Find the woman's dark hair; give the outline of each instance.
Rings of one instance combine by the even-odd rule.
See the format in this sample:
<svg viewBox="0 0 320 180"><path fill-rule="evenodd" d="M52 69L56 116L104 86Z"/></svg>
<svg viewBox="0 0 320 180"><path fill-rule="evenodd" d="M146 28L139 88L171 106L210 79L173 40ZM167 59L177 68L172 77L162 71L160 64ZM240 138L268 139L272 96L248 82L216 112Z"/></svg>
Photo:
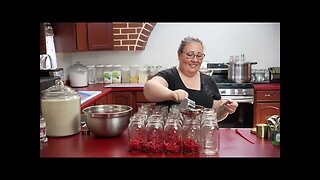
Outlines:
<svg viewBox="0 0 320 180"><path fill-rule="evenodd" d="M195 37L192 37L188 36L184 38L181 42L178 49L178 52L183 52L183 50L186 45L187 44L191 42L197 42L201 44L203 47L203 44L201 40Z"/></svg>

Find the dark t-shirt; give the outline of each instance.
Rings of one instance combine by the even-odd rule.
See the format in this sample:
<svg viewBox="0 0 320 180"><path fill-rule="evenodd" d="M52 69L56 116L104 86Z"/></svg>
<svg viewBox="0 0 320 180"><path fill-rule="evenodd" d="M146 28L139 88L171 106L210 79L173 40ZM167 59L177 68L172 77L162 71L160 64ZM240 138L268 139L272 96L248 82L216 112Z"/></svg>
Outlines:
<svg viewBox="0 0 320 180"><path fill-rule="evenodd" d="M155 76L159 76L164 78L167 82L169 86L168 88L172 90L182 89L188 92L189 96L188 98L194 101L195 101L196 105L201 105L207 108L211 108L213 103L213 100L220 100L221 96L214 80L211 76L204 74L200 71L201 87L200 91L198 90L188 89L184 84L181 79L177 69L175 66L168 69L163 70L157 73ZM157 103L157 105L165 105L170 106L173 104L177 104L177 102L173 101L165 101Z"/></svg>

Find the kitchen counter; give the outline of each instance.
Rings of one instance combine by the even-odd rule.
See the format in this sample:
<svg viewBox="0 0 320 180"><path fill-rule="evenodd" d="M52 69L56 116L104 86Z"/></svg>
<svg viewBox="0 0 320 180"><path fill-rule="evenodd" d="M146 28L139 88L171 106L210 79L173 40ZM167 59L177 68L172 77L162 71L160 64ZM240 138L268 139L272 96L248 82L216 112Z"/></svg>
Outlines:
<svg viewBox="0 0 320 180"><path fill-rule="evenodd" d="M129 87L114 88L116 87L111 88L107 88L103 87L107 84L95 84L91 85L86 86L88 87L78 88L73 88L77 91L101 91L103 92L82 104L81 105L81 110L87 107L92 105L97 101L108 94L113 91L143 91L143 88L141 87L133 87L127 88ZM280 83L266 83L264 84L253 84L255 90L280 90Z"/></svg>
<svg viewBox="0 0 320 180"><path fill-rule="evenodd" d="M108 95L110 92L115 91L143 91L143 88L139 87L134 87L130 88L126 87L116 88L105 88L106 84L94 84L92 85L88 85L87 87L77 88L73 88L74 90L79 91L101 91L101 93L100 94L96 96L91 99L90 99L82 104L81 105L81 110L92 105L97 101L103 97Z"/></svg>
<svg viewBox="0 0 320 180"><path fill-rule="evenodd" d="M254 86L254 90L280 90L280 83L265 83L261 84L253 84Z"/></svg>
<svg viewBox="0 0 320 180"><path fill-rule="evenodd" d="M208 156L200 155L174 154L167 154L163 153L155 154L149 154L141 152L128 152L127 139L128 141L127 131L125 131L122 136L111 138L98 138L91 133L88 135L80 133L71 136L54 138L52 137L48 137L48 142L43 144L42 150L40 150L40 157L44 158L53 157L96 157L109 158L113 157L124 158L197 158L204 158ZM234 128L221 128L220 141L220 151L218 155L213 157L280 157L280 146L273 146L270 140L260 138L250 133L250 128L239 128L240 131L247 137L255 143L253 145L240 136L236 134Z"/></svg>

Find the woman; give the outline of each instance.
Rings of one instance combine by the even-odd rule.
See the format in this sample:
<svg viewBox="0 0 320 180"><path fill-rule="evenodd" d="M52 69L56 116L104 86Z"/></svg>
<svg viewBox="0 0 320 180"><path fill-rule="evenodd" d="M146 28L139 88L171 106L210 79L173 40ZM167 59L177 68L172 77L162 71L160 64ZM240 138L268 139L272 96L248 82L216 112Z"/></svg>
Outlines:
<svg viewBox="0 0 320 180"><path fill-rule="evenodd" d="M237 101L231 100L226 101L226 103L222 100L218 89L214 80L211 76L202 73L199 70L205 56L203 52L204 48L202 42L198 38L186 37L181 42L177 53L179 61L179 65L159 72L151 79L147 81L144 87L144 96L150 101L159 104L171 106L173 104L180 103L183 99L188 98L194 101L197 105L201 105L207 108L212 108L216 110L217 114L217 119L221 120L227 117L228 113L234 113L238 105Z"/></svg>

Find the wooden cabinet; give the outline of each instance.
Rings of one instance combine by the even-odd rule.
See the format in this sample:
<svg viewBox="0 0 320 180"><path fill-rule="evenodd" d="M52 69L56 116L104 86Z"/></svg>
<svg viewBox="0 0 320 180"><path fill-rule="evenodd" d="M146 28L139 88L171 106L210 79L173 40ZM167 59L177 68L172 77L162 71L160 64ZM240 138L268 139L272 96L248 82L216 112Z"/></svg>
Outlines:
<svg viewBox="0 0 320 180"><path fill-rule="evenodd" d="M266 123L266 118L267 116L276 115L280 115L280 90L256 90L255 93L255 100L254 120L254 124L262 123Z"/></svg>
<svg viewBox="0 0 320 180"><path fill-rule="evenodd" d="M45 27L44 23L40 23L40 54L46 54L46 46L45 31Z"/></svg>
<svg viewBox="0 0 320 180"><path fill-rule="evenodd" d="M94 105L103 105L107 104L107 97L105 96L101 98L94 103Z"/></svg>
<svg viewBox="0 0 320 180"><path fill-rule="evenodd" d="M137 112L139 106L140 106L143 104L150 104L150 103L143 95L143 91L114 91L110 93L107 96L103 97L94 103L94 105L112 104L127 105L132 107L134 109L131 111L131 115L132 115L136 112ZM152 103L151 104L155 105L155 103Z"/></svg>
<svg viewBox="0 0 320 180"><path fill-rule="evenodd" d="M135 111L136 113L136 102L135 93L131 91L121 91L117 92L111 92L107 97L107 104L111 104L126 105L130 106L134 109L131 112L131 114L132 116Z"/></svg>
<svg viewBox="0 0 320 180"><path fill-rule="evenodd" d="M54 38L55 42L56 52L71 52L84 51L107 50L113 50L113 27L112 23L52 23L53 30L55 35Z"/></svg>

